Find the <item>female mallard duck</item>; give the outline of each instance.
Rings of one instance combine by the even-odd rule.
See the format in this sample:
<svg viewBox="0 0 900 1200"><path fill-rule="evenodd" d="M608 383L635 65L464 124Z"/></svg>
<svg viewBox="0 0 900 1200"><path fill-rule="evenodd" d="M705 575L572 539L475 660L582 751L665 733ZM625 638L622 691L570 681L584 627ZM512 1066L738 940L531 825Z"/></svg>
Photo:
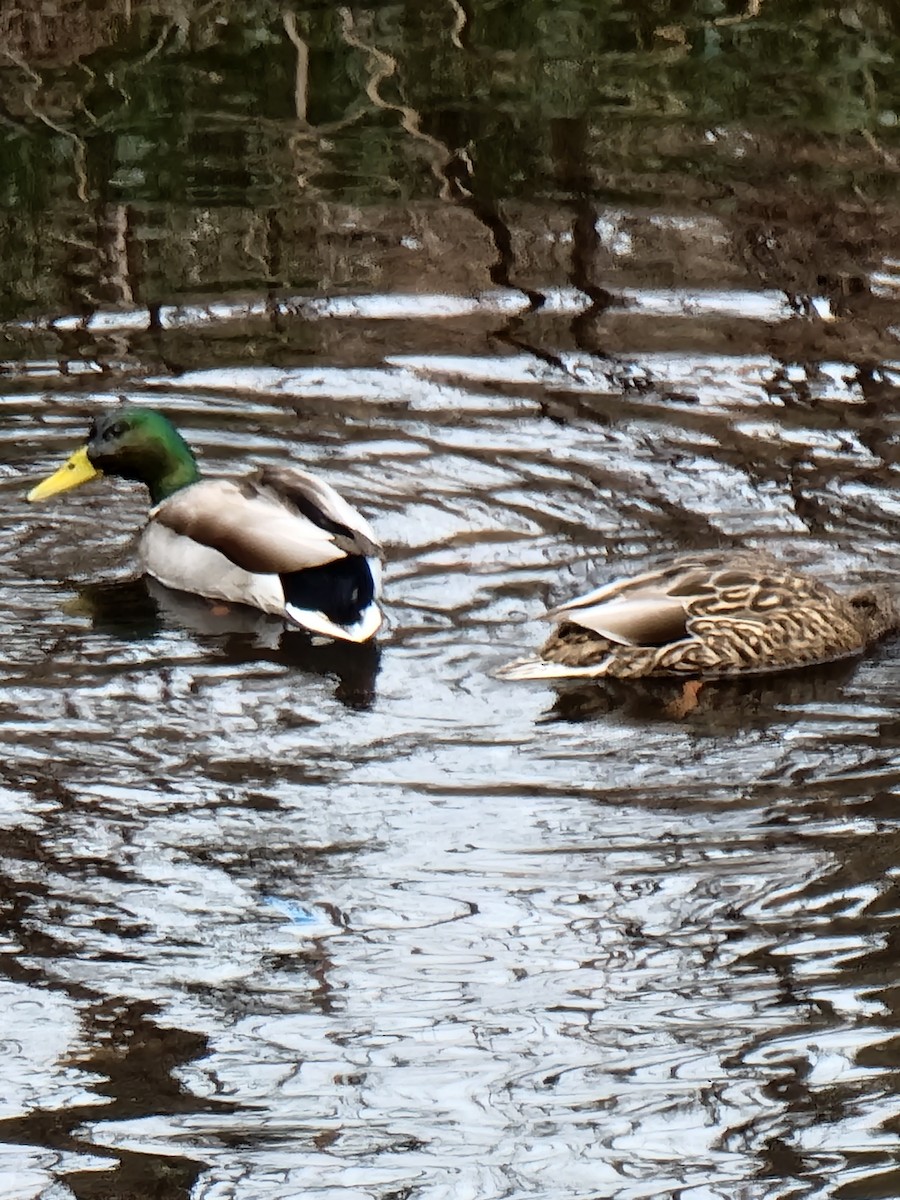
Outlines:
<svg viewBox="0 0 900 1200"><path fill-rule="evenodd" d="M900 627L900 607L886 588L877 587L841 596L814 578L790 570L767 555L746 552L723 555L696 555L680 557L665 567L624 581L613 582L551 610L547 615L560 623L533 658L514 661L497 672L506 679L678 676L710 677L778 671L808 666L855 655L889 630Z"/></svg>
<svg viewBox="0 0 900 1200"><path fill-rule="evenodd" d="M153 409L121 407L100 414L91 424L86 445L28 494L28 501L38 501L106 474L145 483L153 506L139 546L142 569L166 586L213 599L249 605L280 616L315 633L361 643L373 637L383 620L375 599L380 575L379 546L367 521L329 485L296 468L267 466L258 476L237 482L202 478L192 451L167 418Z"/></svg>

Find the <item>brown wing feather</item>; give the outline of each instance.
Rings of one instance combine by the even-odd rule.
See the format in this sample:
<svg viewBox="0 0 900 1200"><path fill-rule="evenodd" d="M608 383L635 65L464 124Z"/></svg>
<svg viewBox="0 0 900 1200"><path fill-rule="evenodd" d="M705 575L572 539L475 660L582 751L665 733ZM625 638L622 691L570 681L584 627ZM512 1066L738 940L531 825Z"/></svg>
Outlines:
<svg viewBox="0 0 900 1200"><path fill-rule="evenodd" d="M686 633L686 609L682 601L657 595L615 600L580 611L565 612L566 619L621 645L660 645L683 638Z"/></svg>
<svg viewBox="0 0 900 1200"><path fill-rule="evenodd" d="M726 559L717 553L680 556L663 567L630 577L620 578L549 610L546 616L551 619L561 616L576 618L577 610L619 600L683 597L686 601L708 589L713 576L725 566L758 564L767 565L775 562L766 556L739 555Z"/></svg>
<svg viewBox="0 0 900 1200"><path fill-rule="evenodd" d="M312 475L292 467L264 467L259 476L259 489L271 492L275 498L288 503L318 526L333 536L336 543L349 554L376 556L380 553L380 546L368 522L330 485Z"/></svg>
<svg viewBox="0 0 900 1200"><path fill-rule="evenodd" d="M662 568L629 579L619 580L553 609L546 615L580 626L623 646L662 646L694 635L697 616L755 623L766 622L778 608L794 609L812 596L824 598L835 595L817 580L787 570L766 555L741 552L726 557L718 554L683 556Z"/></svg>
<svg viewBox="0 0 900 1200"><path fill-rule="evenodd" d="M338 542L349 543L354 539L330 534L300 512L280 501L274 491L251 484L238 484L223 480L208 480L191 485L161 503L153 512L154 519L176 532L220 552L242 569L253 573L280 574L320 565L345 557L348 551Z"/></svg>

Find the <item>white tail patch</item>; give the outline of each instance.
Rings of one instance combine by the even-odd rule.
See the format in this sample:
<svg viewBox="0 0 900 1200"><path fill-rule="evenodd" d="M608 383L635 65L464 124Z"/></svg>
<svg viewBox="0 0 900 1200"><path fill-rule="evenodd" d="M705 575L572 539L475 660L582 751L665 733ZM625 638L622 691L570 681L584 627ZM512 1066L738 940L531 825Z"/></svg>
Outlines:
<svg viewBox="0 0 900 1200"><path fill-rule="evenodd" d="M377 605L373 603L366 608L357 622L350 626L342 626L337 624L320 611L306 610L298 608L290 604L285 604L284 613L293 622L314 633L321 634L332 639L360 643L367 641L376 634L383 622L383 616Z"/></svg>
<svg viewBox="0 0 900 1200"><path fill-rule="evenodd" d="M508 680L540 680L562 678L599 678L606 674L607 659L591 665L578 666L546 661L542 659L519 659L504 665L492 673L497 678Z"/></svg>

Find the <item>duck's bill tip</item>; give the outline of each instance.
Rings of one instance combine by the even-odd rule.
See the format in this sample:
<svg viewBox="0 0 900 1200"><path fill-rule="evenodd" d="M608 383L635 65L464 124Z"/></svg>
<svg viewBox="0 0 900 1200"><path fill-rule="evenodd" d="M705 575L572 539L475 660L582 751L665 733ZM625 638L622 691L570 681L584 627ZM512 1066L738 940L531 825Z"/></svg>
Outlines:
<svg viewBox="0 0 900 1200"><path fill-rule="evenodd" d="M40 501L55 495L78 487L94 479L101 477L102 473L89 460L86 446L83 446L70 457L59 469L39 483L28 492L26 498L28 502Z"/></svg>

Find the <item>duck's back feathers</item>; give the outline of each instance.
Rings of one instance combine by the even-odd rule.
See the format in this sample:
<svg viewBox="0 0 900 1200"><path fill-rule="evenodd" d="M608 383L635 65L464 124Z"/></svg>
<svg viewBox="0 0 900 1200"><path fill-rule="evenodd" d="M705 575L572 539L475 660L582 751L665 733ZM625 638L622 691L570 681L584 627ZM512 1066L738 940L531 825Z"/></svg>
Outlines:
<svg viewBox="0 0 900 1200"><path fill-rule="evenodd" d="M624 595L617 599L575 608L563 607L552 614L596 633L612 642L625 646L644 645L661 645L684 637L686 630L686 616L684 602L663 594L639 593L632 596Z"/></svg>
<svg viewBox="0 0 900 1200"><path fill-rule="evenodd" d="M681 558L656 571L606 585L550 611L547 616L560 622L534 659L520 660L501 669L501 676L514 679L580 676L634 678L656 675L724 675L784 670L858 654L865 646L900 623L897 605L886 589L874 588L851 597L838 594L815 578L790 570L768 556L746 552L727 555L698 555Z"/></svg>
<svg viewBox="0 0 900 1200"><path fill-rule="evenodd" d="M224 554L229 560L248 572L283 574L321 565L349 555L377 553L377 545L366 522L328 486L297 471L282 470L265 472L258 478L239 482L217 479L200 481L175 493L152 510L150 518L176 533ZM355 520L361 529L336 519L337 515ZM275 484L291 484L291 491Z"/></svg>
<svg viewBox="0 0 900 1200"><path fill-rule="evenodd" d="M362 515L355 509L329 484L297 468L266 467L259 474L259 486L292 505L317 526L331 534L337 544L349 554L378 555L381 548L370 525Z"/></svg>

